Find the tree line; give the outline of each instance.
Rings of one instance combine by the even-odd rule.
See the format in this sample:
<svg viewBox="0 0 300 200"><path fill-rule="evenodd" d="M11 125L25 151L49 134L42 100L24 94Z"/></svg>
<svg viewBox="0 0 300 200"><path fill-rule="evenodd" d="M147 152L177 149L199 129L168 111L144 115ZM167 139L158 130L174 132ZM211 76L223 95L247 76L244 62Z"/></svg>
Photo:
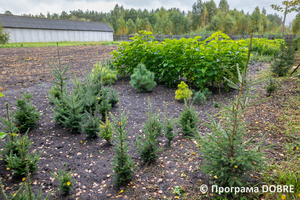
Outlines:
<svg viewBox="0 0 300 200"><path fill-rule="evenodd" d="M34 17L75 20L98 22L104 22L110 25L113 29L115 35L127 35L134 34L141 30L151 31L156 35L179 35L188 34L193 35L210 34L216 31L222 31L227 34L232 35L248 35L253 28L255 34L280 34L282 29L282 18L277 14L267 14L266 9L257 7L251 12L246 13L242 10L232 9L231 10L227 0L221 0L218 7L214 1L215 0L210 0L205 2L201 0L197 0L193 5L191 11L185 12L177 8L166 9L162 7L148 11L147 9L125 9L123 6L115 5L114 9L107 13L87 10L85 12L80 9L68 12L64 11L60 13L47 13L47 15L40 13L39 15L23 14L23 16ZM300 27L300 20L294 20L293 26L288 26L284 27L284 34L297 33ZM13 14L9 11L6 11L5 14Z"/></svg>

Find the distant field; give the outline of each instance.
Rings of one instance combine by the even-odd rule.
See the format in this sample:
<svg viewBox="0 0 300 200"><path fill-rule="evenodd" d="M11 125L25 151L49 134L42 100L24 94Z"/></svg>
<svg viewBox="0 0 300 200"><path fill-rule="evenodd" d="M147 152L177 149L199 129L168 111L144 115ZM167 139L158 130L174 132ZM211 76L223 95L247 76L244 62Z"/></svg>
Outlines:
<svg viewBox="0 0 300 200"><path fill-rule="evenodd" d="M29 43L23 42L25 43L12 43L4 44L0 45L0 48L14 48L31 47L43 47L56 46L57 42L41 42ZM117 45L121 42L116 42L112 41L112 42L103 41L99 42L100 41L95 42L91 41L93 42L58 42L59 44L59 46L90 46L107 45Z"/></svg>

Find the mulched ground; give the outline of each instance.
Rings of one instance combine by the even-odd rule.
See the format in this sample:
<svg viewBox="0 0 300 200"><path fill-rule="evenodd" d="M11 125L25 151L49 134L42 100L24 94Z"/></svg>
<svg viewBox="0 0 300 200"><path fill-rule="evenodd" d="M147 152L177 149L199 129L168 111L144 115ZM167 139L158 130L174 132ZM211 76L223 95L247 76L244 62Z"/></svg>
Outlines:
<svg viewBox="0 0 300 200"><path fill-rule="evenodd" d="M56 199L110 199L114 198L125 199L174 199L173 189L177 186L183 186L184 192L180 198L187 199L211 198L214 194L203 194L198 190L201 183L210 184L209 177L201 172L201 158L197 147L193 140L184 138L179 131L179 135L175 137L171 147L166 146L166 141L165 137L159 137L159 145L165 149L161 152L157 162L149 166L143 166L135 150L135 143L136 135L142 134L141 129L147 118L145 113L148 109L147 99L150 98L154 112L157 108L162 114L164 110L164 103L166 103L169 114L175 118L179 117L184 105L174 99L176 88L168 88L162 85L155 86L152 93L138 93L130 86L128 78L120 78L113 87L120 93L122 110L129 111L128 127L131 127L128 139L130 146L130 153L137 165L135 177L128 186L117 189L113 185L114 180L111 165L114 154L112 147L107 145L105 141L98 137L94 140L90 140L85 134L75 135L55 124L52 120L52 113L47 96L47 92L53 84L51 75L46 61L57 60L56 48L50 47L37 48L0 49L1 69L0 79L2 87L6 89L3 93L5 97L0 98L0 116L6 117L4 102L9 102L13 110L18 95L24 92L31 92L34 97L32 101L42 116L35 128L29 132L29 137L33 140L30 150L43 151L37 172L32 177L33 189L37 189L42 185L45 193L54 191L51 198ZM91 69L96 62L108 57L110 52L118 47L114 46L81 46L79 47L60 47L61 60L63 64L70 63L69 72L74 73L80 77L86 69ZM205 111L215 116L221 109L213 107L214 102L226 103L225 98L233 99L236 92L232 91L224 94L213 94L209 101L202 105L195 105L195 109L199 113L201 120L199 130L203 135L208 129L202 124L209 121ZM57 192L59 182L53 179L49 172L56 172L63 167L63 162L67 162L67 168L72 170L75 186L68 196L62 196ZM20 180L14 180L10 170L6 170L4 161L0 159L0 176L7 192L12 192L17 190ZM270 115L271 111L265 116L259 115L259 107L246 120L255 126L257 120L267 120L271 123L276 121ZM263 65L255 64L250 67L250 74L254 75L268 67L267 63ZM117 115L119 109L116 107L111 110L113 114ZM262 90L256 92L263 97L267 96ZM274 142L271 135L268 139Z"/></svg>

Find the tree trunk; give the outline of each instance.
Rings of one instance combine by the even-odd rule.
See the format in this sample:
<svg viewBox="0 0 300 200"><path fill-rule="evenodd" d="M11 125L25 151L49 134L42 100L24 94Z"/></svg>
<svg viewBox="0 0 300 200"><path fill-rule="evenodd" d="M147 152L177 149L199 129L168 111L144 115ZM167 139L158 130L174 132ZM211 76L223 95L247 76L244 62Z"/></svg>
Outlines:
<svg viewBox="0 0 300 200"><path fill-rule="evenodd" d="M285 23L286 18L288 5L286 5L285 12L284 13L284 17L282 27L281 33L283 36Z"/></svg>

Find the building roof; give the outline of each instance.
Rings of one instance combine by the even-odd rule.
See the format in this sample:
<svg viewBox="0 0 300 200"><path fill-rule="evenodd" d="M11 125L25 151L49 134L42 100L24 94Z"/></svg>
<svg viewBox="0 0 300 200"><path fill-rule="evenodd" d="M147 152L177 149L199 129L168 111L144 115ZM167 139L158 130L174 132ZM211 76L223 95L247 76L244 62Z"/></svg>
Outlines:
<svg viewBox="0 0 300 200"><path fill-rule="evenodd" d="M0 22L2 22L2 26L5 28L16 28L37 29L41 29L62 30L66 30L87 31L94 31L109 32L113 32L113 30L108 24L101 22L97 22L75 21L70 20L52 19L44 18L26 17L22 16L8 15L0 14Z"/></svg>

